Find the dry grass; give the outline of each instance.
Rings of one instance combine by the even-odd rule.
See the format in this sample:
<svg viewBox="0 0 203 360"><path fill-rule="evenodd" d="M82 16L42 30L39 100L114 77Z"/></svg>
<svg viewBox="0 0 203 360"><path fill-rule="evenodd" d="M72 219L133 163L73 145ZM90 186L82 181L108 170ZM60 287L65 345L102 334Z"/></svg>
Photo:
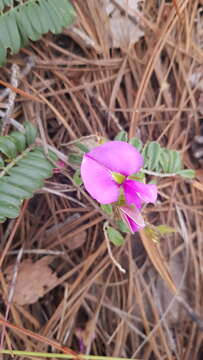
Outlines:
<svg viewBox="0 0 203 360"><path fill-rule="evenodd" d="M115 267L108 255L102 227L105 216L99 209L97 204L81 189L76 188L71 181L72 167L67 163L67 170L62 174L57 174L45 184L50 191L44 190L24 205L20 218L0 225L1 249L0 261L2 268L0 275L1 296L0 307L0 318L4 318L6 313L10 322L20 327L24 327L63 344L78 352L79 340L83 339L86 353L109 356L135 357L146 360L202 359L202 332L199 325L201 320L195 314L202 315L203 269L203 194L199 185L178 178L164 179L159 182L159 201L156 207L148 207L144 213L153 224L165 223L177 229L177 233L161 239L161 247L169 264L171 273L182 297L189 307L189 312L184 310L176 296L172 296L152 265L143 247L139 234L126 237L126 245L119 249L113 249L114 256L126 270L126 274L122 274ZM198 110L200 91L197 85L192 88L189 78L202 64L203 56L201 34L200 0L176 0L178 11L171 2L147 0L141 20L146 36L130 49L109 51L109 40L104 24L105 18L98 0L78 0L75 4L78 15L78 27L92 42L90 46L74 32L66 29L62 35L56 36L48 35L39 42L32 44L17 56L10 59L8 66L1 69L1 79L10 82L10 66L14 61L22 68L26 65L28 55L34 57L35 65L20 83L21 90L36 96L41 95L42 103L37 103L19 95L16 100L13 117L20 121L27 119L40 126L42 140L65 154L69 153L69 143L81 137L95 134L113 138L121 128L128 131L131 137L139 134L143 141L155 140L164 146L181 151L185 165L197 169L199 165L192 156L191 147L194 137L200 133L200 114ZM16 305L12 297L9 304L9 289L7 285L5 271L10 264L16 264L16 271L24 259L31 259L35 262L46 255L51 256L51 267L57 275L57 280L44 296L32 305ZM32 351L50 351L51 347L12 329L7 329L3 347ZM16 263L16 255L23 246L24 251ZM73 250L70 245L77 240L79 248Z"/></svg>

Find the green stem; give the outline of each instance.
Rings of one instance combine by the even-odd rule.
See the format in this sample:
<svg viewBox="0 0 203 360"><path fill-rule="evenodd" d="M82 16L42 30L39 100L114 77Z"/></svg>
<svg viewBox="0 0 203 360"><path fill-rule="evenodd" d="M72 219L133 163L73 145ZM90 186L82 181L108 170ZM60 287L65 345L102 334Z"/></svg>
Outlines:
<svg viewBox="0 0 203 360"><path fill-rule="evenodd" d="M32 352L15 350L0 350L0 354L8 354L12 356L17 355L15 356L34 357L54 358L63 359L73 359L75 358L74 355L65 354L51 353ZM113 357L106 356L80 355L79 353L78 358L79 358L87 360L89 359L92 360L130 360L129 358L125 358Z"/></svg>
<svg viewBox="0 0 203 360"><path fill-rule="evenodd" d="M18 161L19 161L28 153L33 149L35 145L33 144L26 149L18 156L14 159L5 167L4 167L2 172L0 172L0 178L4 176L9 170L10 169L18 163Z"/></svg>
<svg viewBox="0 0 203 360"><path fill-rule="evenodd" d="M141 169L143 170L139 170L143 173L149 175L151 175L159 177L173 177L179 175L175 173L160 173L144 169Z"/></svg>

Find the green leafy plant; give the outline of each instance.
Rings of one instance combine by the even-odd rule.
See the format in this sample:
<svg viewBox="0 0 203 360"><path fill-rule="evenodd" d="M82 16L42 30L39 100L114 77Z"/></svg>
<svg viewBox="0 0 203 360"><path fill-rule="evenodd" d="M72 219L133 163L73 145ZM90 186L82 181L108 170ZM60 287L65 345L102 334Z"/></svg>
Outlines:
<svg viewBox="0 0 203 360"><path fill-rule="evenodd" d="M178 175L183 177L192 179L195 174L194 170L190 169L183 169L183 165L180 152L175 150L171 150L160 146L158 142L153 141L148 143L143 147L142 143L139 138L135 137L128 141L139 150L142 154L144 158L144 169L151 171L157 172L157 176L163 174L173 175Z"/></svg>
<svg viewBox="0 0 203 360"><path fill-rule="evenodd" d="M5 62L7 55L7 51L9 48L12 54L17 53L23 47L28 44L29 40L35 41L40 39L42 35L50 31L55 34L60 33L63 27L72 24L75 18L75 12L69 0L28 0L24 2L21 0L0 0L0 62L1 66Z"/></svg>
<svg viewBox="0 0 203 360"><path fill-rule="evenodd" d="M41 147L36 147L35 142L37 134L37 130L29 121L24 123L25 132L23 133L16 131L11 132L8 136L0 136L0 151L1 155L0 160L0 222L4 222L8 218L15 218L19 215L21 206L24 199L31 198L34 192L42 187L46 178L52 176L53 168L55 167L54 163L57 159L56 155L50 151L47 158Z"/></svg>
<svg viewBox="0 0 203 360"><path fill-rule="evenodd" d="M194 170L190 169L183 169L183 166L180 152L175 150L171 150L163 147L161 147L159 143L154 141L146 143L143 147L142 141L138 137L134 137L128 141L128 133L123 130L118 133L114 139L115 140L125 141L128 142L135 147L141 152L144 158L144 169L148 171L152 171L157 172L156 176L164 174L177 175L187 178L192 179L195 174Z"/></svg>
<svg viewBox="0 0 203 360"><path fill-rule="evenodd" d="M138 172L130 176L129 178L140 182L145 182L146 174L156 177L169 176L174 176L178 175L187 178L191 179L194 177L195 173L193 169L184 169L180 152L175 150L171 150L164 147L161 147L159 143L154 141L149 142L144 145L138 137L134 137L129 140L127 132L122 129L113 140L128 142L136 148L137 148L144 158L144 167ZM74 145L76 149L74 153L70 152L68 159L76 170L73 179L76 185L79 186L83 183L80 173L79 165L81 164L84 153L88 152L89 150L87 146L80 142L76 142ZM110 227L106 228L109 241L115 245L120 246L123 244L124 240L123 234L129 233L129 229L122 219L117 220L115 225L117 229ZM153 237L158 243L160 236L174 232L174 229L166 225L160 225L156 227L146 226L146 231L153 233ZM110 203L105 205L100 205L102 210L109 216L113 218L114 212L113 207Z"/></svg>
<svg viewBox="0 0 203 360"><path fill-rule="evenodd" d="M107 229L107 234L109 238L109 239L114 245L118 246L122 246L124 243L124 239L120 232L113 228L114 227L108 226Z"/></svg>

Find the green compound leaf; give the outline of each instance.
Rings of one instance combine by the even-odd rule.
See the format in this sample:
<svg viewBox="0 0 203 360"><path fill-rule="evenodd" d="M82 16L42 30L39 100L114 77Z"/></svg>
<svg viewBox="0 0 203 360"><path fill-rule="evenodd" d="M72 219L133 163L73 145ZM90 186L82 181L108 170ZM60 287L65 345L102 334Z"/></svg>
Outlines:
<svg viewBox="0 0 203 360"><path fill-rule="evenodd" d="M190 169L183 169L183 166L180 152L175 150L170 150L166 148L161 147L157 142L151 142L146 144L142 152L145 162L144 168L150 171L154 171L159 173L172 174L176 174L188 178L192 179L194 176L194 171Z"/></svg>
<svg viewBox="0 0 203 360"><path fill-rule="evenodd" d="M46 178L51 177L52 173L52 169L49 170L38 166L35 167L35 172L33 172L33 166L25 164L23 167L23 165L21 166L22 163L19 163L19 165L15 167L14 167L10 170L8 172L9 175L13 174L16 175L20 175L30 177L33 179Z"/></svg>
<svg viewBox="0 0 203 360"><path fill-rule="evenodd" d="M14 2L14 0L0 0L0 11L2 11L6 6L11 7L13 6ZM16 2L20 2L22 0L16 0Z"/></svg>
<svg viewBox="0 0 203 360"><path fill-rule="evenodd" d="M112 227L110 226L108 226L107 229L107 234L109 239L114 245L118 246L122 246L124 243L124 239L121 233Z"/></svg>
<svg viewBox="0 0 203 360"><path fill-rule="evenodd" d="M17 154L17 150L16 146L14 142L10 136L0 136L0 152L1 152L5 155L10 159L14 158Z"/></svg>
<svg viewBox="0 0 203 360"><path fill-rule="evenodd" d="M174 233L176 232L176 228L175 230L174 228L167 225L161 224L163 225L159 225L154 227L157 232L158 230L158 233L162 235Z"/></svg>
<svg viewBox="0 0 203 360"><path fill-rule="evenodd" d="M9 183L9 181L10 177L6 177L6 176L0 179L0 197L2 193L3 194L8 194L20 200L23 200L32 197L32 193L29 192L24 189L22 189L15 184L13 185Z"/></svg>
<svg viewBox="0 0 203 360"><path fill-rule="evenodd" d="M0 157L0 168L3 168L4 166L4 159L3 161L2 157Z"/></svg>
<svg viewBox="0 0 203 360"><path fill-rule="evenodd" d="M114 139L115 140L119 141L123 141L127 142L128 140L128 135L126 131L123 130L119 132Z"/></svg>
<svg viewBox="0 0 203 360"><path fill-rule="evenodd" d="M124 222L123 220L118 220L117 223L119 230L124 233L130 233L130 229L128 227Z"/></svg>
<svg viewBox="0 0 203 360"><path fill-rule="evenodd" d="M146 144L143 150L142 154L144 158L145 162L145 168L152 170L157 170L158 165L159 165L161 153L161 148L158 142L151 142L147 144Z"/></svg>
<svg viewBox="0 0 203 360"><path fill-rule="evenodd" d="M134 147L138 149L138 151L141 151L143 147L143 144L141 140L137 137L134 137L130 139L129 143L134 146Z"/></svg>
<svg viewBox="0 0 203 360"><path fill-rule="evenodd" d="M44 159L45 158L49 160L49 159L54 162L57 162L58 161L58 157L57 156L54 152L49 150L48 154L47 155L46 157L43 149L44 148L38 147L37 147L33 150L35 151L30 152L29 159L31 159L31 158L35 160L35 159L39 161L40 159Z"/></svg>
<svg viewBox="0 0 203 360"><path fill-rule="evenodd" d="M128 178L133 180L141 182L145 182L145 174L141 172L138 172L134 174L129 176Z"/></svg>
<svg viewBox="0 0 203 360"><path fill-rule="evenodd" d="M182 169L182 163L181 156L179 152L175 150L170 150L169 155L169 166L168 170L169 172L173 172L175 173L180 170Z"/></svg>
<svg viewBox="0 0 203 360"><path fill-rule="evenodd" d="M80 165L82 161L83 156L78 154L72 153L71 153L68 158L69 162L73 164L77 164Z"/></svg>
<svg viewBox="0 0 203 360"><path fill-rule="evenodd" d="M155 142L150 142L147 148L147 156L148 160L147 164L150 169L156 169L159 163L161 151L161 147L160 147L159 143Z"/></svg>
<svg viewBox="0 0 203 360"><path fill-rule="evenodd" d="M5 63L7 55L7 50L10 49L11 54L16 53L31 40L36 41L44 34L50 31L56 34L62 32L63 27L71 25L75 19L75 14L74 9L69 0L29 0L25 1L17 0L0 0L0 63L1 65Z"/></svg>
<svg viewBox="0 0 203 360"><path fill-rule="evenodd" d="M20 160L18 163L19 166L22 167L38 169L44 171L46 171L48 176L47 177L51 176L49 174L53 168L53 165L45 157L43 158L39 157L41 158L36 159L35 155L35 151L33 151L26 157Z"/></svg>
<svg viewBox="0 0 203 360"><path fill-rule="evenodd" d="M15 144L17 151L20 152L24 151L26 147L26 138L24 134L20 132L16 131L14 131L10 133L10 138L12 138L12 139Z"/></svg>
<svg viewBox="0 0 203 360"><path fill-rule="evenodd" d="M78 186L82 185L83 182L81 176L80 169L77 169L73 177L73 179L74 183Z"/></svg>
<svg viewBox="0 0 203 360"><path fill-rule="evenodd" d="M162 151L160 157L160 166L162 170L164 173L168 173L169 165L169 152L170 150L163 148L162 147Z"/></svg>
<svg viewBox="0 0 203 360"><path fill-rule="evenodd" d="M21 175L23 174L11 174L11 176L8 176L8 180L7 178L8 183L15 185L17 184L18 187L24 189L30 193L32 194L35 191L39 189L43 186L43 180L41 179L33 179L32 177Z"/></svg>
<svg viewBox="0 0 203 360"><path fill-rule="evenodd" d="M109 215L112 215L113 213L113 209L111 204L102 204L100 205L103 211Z"/></svg>
<svg viewBox="0 0 203 360"><path fill-rule="evenodd" d="M3 193L1 192L0 202L4 202L3 203L8 205L9 206L17 207L18 208L22 202L22 200L19 201L19 199L14 197L10 194Z"/></svg>
<svg viewBox="0 0 203 360"><path fill-rule="evenodd" d="M78 148L83 152L86 153L86 152L90 152L89 151L88 147L83 144L79 142L75 143L74 145Z"/></svg>
<svg viewBox="0 0 203 360"><path fill-rule="evenodd" d="M17 155L25 150L27 144L28 146L33 144L35 140L37 135L37 131L36 127L32 124L28 122L25 122L24 125L25 129L25 133L23 133L16 131L11 132L9 136L0 136L0 152L8 158L8 160L14 159Z"/></svg>
<svg viewBox="0 0 203 360"><path fill-rule="evenodd" d="M20 209L18 207L10 205L9 203L9 205L0 200L0 217L7 217L13 219L11 218L15 218L19 215L19 211Z"/></svg>
<svg viewBox="0 0 203 360"><path fill-rule="evenodd" d="M185 178L192 179L195 177L195 171L192 169L183 169L185 170L181 170L177 172L177 174Z"/></svg>
<svg viewBox="0 0 203 360"><path fill-rule="evenodd" d="M31 123L30 122L26 122L23 124L25 129L25 133L26 143L29 145L33 144L37 136L37 130L35 126Z"/></svg>
<svg viewBox="0 0 203 360"><path fill-rule="evenodd" d="M8 218L16 218L19 214L23 200L27 199L32 197L34 192L42 187L46 178L52 176L54 164L58 159L54 153L50 151L45 156L43 149L39 147L35 148L33 144L35 140L37 132L35 127L31 124L25 123L25 134L15 132L11 132L10 136L2 136L0 139L0 150L3 154L5 158L5 162L7 165L5 166L2 158L2 170L0 173L0 222L4 221Z"/></svg>

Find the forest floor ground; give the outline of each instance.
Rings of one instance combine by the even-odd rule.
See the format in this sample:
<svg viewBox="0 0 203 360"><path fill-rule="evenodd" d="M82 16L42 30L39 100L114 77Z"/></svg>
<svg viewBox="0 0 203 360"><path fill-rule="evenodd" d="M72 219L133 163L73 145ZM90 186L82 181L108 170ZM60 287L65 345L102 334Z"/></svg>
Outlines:
<svg viewBox="0 0 203 360"><path fill-rule="evenodd" d="M0 317L21 328L27 329L79 352L87 354L153 360L197 360L203 357L203 335L202 331L203 299L203 172L202 164L203 145L195 139L201 135L201 123L203 115L203 44L202 1L177 0L173 2L152 0L140 2L140 7L137 12L128 14L124 9L121 15L137 26L138 40L129 44L124 38L116 39L121 42L114 45L110 28L101 1L89 0L73 1L78 16L75 25L65 30L59 35L48 34L39 41L31 43L17 55L9 57L9 61L0 71L1 80L11 83L11 66L16 63L22 72L27 69L19 84L19 89L36 97L40 96L41 102L36 102L21 94L17 95L12 117L18 121L29 120L38 127L40 137L44 146L50 145L65 155L65 168L45 182L44 188L35 194L33 198L25 202L18 220L10 220L0 226L0 285L1 289L0 306ZM161 278L151 261L139 233L125 235L125 244L121 247L110 246L114 257L127 272L120 272L109 255L102 225L109 218L81 187L76 186L71 180L77 166L69 162L68 155L76 150L75 143L79 141L87 145L102 137L112 140L121 130L125 130L131 138L138 135L143 142L156 141L162 146L181 151L185 167L196 169L196 178L192 181L176 177L158 179L159 198L156 206L150 206L144 209L144 216L154 225L165 224L176 229L175 233L162 237L159 246L179 292L174 295ZM54 347L19 330L7 327L1 334L5 348L32 351L54 351ZM0 104L3 109L6 105L6 97Z"/></svg>

